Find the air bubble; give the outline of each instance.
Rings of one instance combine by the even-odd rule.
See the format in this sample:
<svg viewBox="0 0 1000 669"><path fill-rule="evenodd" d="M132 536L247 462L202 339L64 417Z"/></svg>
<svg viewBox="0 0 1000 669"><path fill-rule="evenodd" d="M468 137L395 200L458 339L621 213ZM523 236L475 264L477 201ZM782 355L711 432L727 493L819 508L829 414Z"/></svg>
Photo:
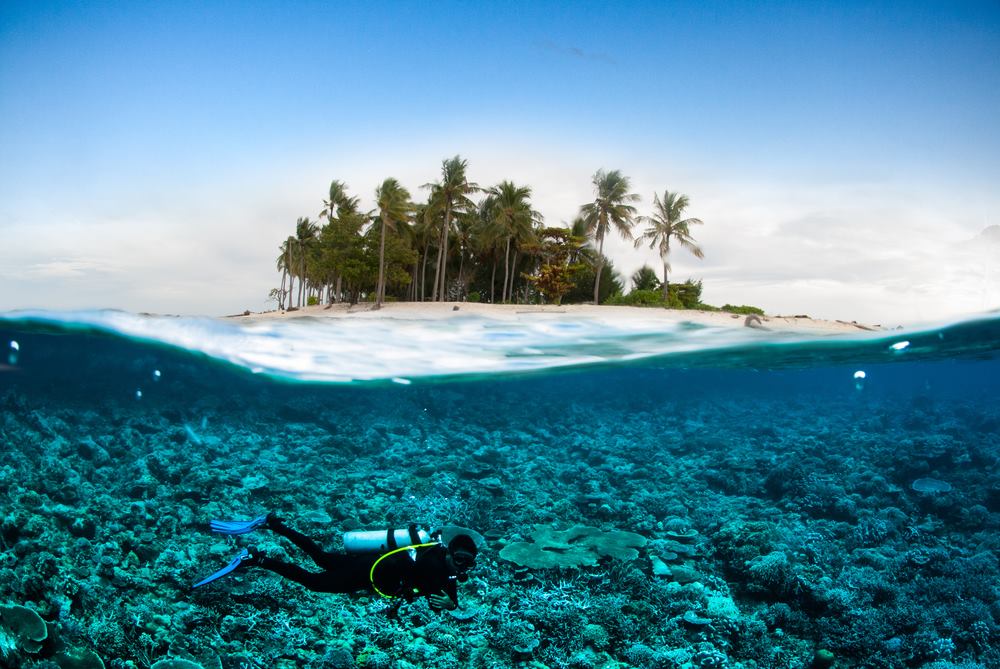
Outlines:
<svg viewBox="0 0 1000 669"><path fill-rule="evenodd" d="M860 392L864 389L866 379L867 375L864 370L856 370L853 375L855 389Z"/></svg>
<svg viewBox="0 0 1000 669"><path fill-rule="evenodd" d="M137 400L141 400L143 396L142 390L141 389L137 389L135 393L135 396Z"/></svg>
<svg viewBox="0 0 1000 669"><path fill-rule="evenodd" d="M19 343L15 340L11 340L9 343L9 347L8 364L12 366L17 364L19 356L20 347Z"/></svg>
<svg viewBox="0 0 1000 669"><path fill-rule="evenodd" d="M160 370L156 369L157 370L154 370L152 375L154 381L158 381L160 380L162 375Z"/></svg>
<svg viewBox="0 0 1000 669"><path fill-rule="evenodd" d="M891 344L890 349L897 351L901 351L910 346L910 342L906 340Z"/></svg>

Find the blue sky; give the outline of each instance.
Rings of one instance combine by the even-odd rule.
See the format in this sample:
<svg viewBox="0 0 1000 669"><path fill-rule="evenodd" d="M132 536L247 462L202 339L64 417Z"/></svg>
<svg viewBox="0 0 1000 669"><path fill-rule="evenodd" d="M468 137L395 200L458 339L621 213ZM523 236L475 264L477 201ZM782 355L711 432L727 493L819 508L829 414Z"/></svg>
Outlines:
<svg viewBox="0 0 1000 669"><path fill-rule="evenodd" d="M704 277L708 301L757 303L769 310L851 319L909 321L940 318L1000 306L1000 250L972 240L996 220L1000 194L1000 6L995 3L441 3L119 3L8 2L0 5L0 262L0 307L104 307L211 314L265 308L278 243L302 215L315 215L330 179L344 179L366 202L381 179L394 175L413 191L436 178L442 158L459 153L469 160L470 176L484 185L508 178L534 186L536 204L551 225L570 218L591 195L590 177L597 168L620 169L631 177L647 211L654 191L679 190L691 198L690 214L703 219L704 262L678 253L673 263L680 276ZM617 242L608 250L627 273L657 256Z"/></svg>

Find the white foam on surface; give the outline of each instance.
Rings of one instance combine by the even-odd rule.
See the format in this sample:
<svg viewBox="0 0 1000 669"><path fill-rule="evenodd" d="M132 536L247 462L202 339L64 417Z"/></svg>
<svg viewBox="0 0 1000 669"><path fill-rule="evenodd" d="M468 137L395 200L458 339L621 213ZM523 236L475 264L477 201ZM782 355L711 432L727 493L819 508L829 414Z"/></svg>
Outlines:
<svg viewBox="0 0 1000 669"><path fill-rule="evenodd" d="M720 327L650 318L625 318L541 313L513 320L468 314L446 319L382 318L298 318L245 321L192 317L142 315L119 311L95 311L22 311L0 314L0 322L36 321L71 328L90 327L134 338L176 346L236 364L252 372L299 380L345 383L356 380L400 381L440 376L534 371L560 367L629 361L670 354L714 350L753 344L786 344L821 339L815 336L770 332L741 327ZM860 335L849 339L870 339L873 335Z"/></svg>

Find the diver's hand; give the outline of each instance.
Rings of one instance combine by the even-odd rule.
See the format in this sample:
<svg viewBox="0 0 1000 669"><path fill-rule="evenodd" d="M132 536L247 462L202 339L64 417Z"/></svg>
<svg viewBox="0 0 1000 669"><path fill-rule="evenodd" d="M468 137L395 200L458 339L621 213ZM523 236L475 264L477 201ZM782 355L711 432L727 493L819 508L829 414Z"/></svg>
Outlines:
<svg viewBox="0 0 1000 669"><path fill-rule="evenodd" d="M457 604L448 596L442 592L429 595L427 598L432 609L439 610L453 610L457 608Z"/></svg>

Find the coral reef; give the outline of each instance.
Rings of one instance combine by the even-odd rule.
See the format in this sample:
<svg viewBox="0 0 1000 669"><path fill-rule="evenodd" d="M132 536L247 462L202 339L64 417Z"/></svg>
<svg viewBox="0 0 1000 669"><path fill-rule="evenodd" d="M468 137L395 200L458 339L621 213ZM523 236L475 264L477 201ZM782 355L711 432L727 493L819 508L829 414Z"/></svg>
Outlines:
<svg viewBox="0 0 1000 669"><path fill-rule="evenodd" d="M0 475L0 666L30 669L193 669L361 667L738 668L867 667L889 669L1000 666L1000 475L1000 394L997 362L901 364L870 371L864 393L854 390L850 368L761 371L639 366L477 381L350 387L279 383L230 370L216 363L134 343L90 337L53 342L21 333L22 362L45 346L52 366L0 377L0 435L7 452ZM403 606L396 618L377 596L316 594L261 571L241 571L193 592L190 584L220 567L250 541L270 555L312 566L293 546L264 531L236 539L208 534L209 518L249 518L270 509L335 550L342 531L416 522L477 527L489 542L454 612L434 613L422 600ZM153 368L163 373L137 397L134 388Z"/></svg>

